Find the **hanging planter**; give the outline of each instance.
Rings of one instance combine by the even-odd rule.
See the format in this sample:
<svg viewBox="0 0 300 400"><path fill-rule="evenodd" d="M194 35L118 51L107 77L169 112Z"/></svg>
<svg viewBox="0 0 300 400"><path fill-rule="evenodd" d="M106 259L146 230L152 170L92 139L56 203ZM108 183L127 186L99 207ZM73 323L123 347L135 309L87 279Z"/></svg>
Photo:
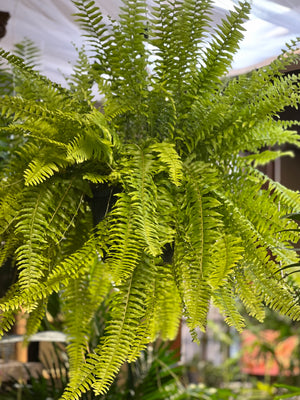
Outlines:
<svg viewBox="0 0 300 400"><path fill-rule="evenodd" d="M105 217L112 209L117 200L116 194L120 192L121 187L111 186L106 183L101 184L90 184L91 188L92 196L88 200L89 205L90 205L93 218L93 222L94 226L98 226L96 225L105 218Z"/></svg>

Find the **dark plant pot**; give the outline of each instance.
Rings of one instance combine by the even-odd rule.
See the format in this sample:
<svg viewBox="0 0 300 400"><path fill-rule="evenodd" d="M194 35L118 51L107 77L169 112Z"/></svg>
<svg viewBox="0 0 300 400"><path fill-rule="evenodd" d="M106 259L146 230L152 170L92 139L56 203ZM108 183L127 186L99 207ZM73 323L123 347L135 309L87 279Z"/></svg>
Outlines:
<svg viewBox="0 0 300 400"><path fill-rule="evenodd" d="M13 262L12 258L8 258L0 268L0 283L1 281L0 290L0 298L4 296L12 284L16 282L18 274L17 269Z"/></svg>
<svg viewBox="0 0 300 400"><path fill-rule="evenodd" d="M174 244L167 243L164 247L162 257L163 262L166 264L171 264L173 260L174 250Z"/></svg>
<svg viewBox="0 0 300 400"><path fill-rule="evenodd" d="M107 214L110 211L117 200L115 194L120 193L122 187L116 186L110 186L105 183L101 184L92 184L91 189L93 197L88 199L89 204L91 208L93 219L93 225L96 226Z"/></svg>

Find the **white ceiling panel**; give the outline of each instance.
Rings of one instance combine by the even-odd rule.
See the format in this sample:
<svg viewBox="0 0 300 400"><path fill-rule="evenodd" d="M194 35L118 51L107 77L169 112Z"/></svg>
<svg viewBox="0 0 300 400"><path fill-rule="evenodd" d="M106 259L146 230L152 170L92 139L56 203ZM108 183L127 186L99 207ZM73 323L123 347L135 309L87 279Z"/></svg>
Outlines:
<svg viewBox="0 0 300 400"><path fill-rule="evenodd" d="M80 47L83 42L80 31L72 15L77 10L70 0L0 0L0 11L8 11L11 16L8 22L6 36L0 40L0 46L8 50L12 49L14 43L18 43L25 37L33 39L43 54L41 65L42 72L58 82L64 83L63 75L69 75L72 70L71 64L76 61L76 52L73 43ZM250 20L245 24L247 30L239 52L236 54L232 69L244 71L263 63L279 54L285 43L300 35L300 0L252 0L252 11ZM104 14L116 18L122 0L96 0ZM214 0L216 5L215 19L217 23L222 15L236 4L238 0Z"/></svg>

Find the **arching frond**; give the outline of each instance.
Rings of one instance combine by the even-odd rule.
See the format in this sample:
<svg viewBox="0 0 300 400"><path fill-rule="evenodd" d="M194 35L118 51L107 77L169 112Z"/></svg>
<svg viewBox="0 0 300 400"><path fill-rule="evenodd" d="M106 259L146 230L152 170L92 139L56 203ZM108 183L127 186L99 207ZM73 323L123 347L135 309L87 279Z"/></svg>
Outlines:
<svg viewBox="0 0 300 400"><path fill-rule="evenodd" d="M153 176L155 172L155 164L153 155L148 151L132 145L128 150L131 156L128 164L127 165L127 171L125 179L129 189L129 195L131 199L131 207L134 209L136 225L137 226L136 233L142 237L145 243L145 251L154 256L160 255L161 251L158 232L159 226L157 218L156 203L156 186L153 180Z"/></svg>
<svg viewBox="0 0 300 400"><path fill-rule="evenodd" d="M186 180L182 197L179 201L178 215L180 219L177 222L179 228L175 243L175 250L174 259L179 289L185 305L189 326L193 329L198 326L204 329L211 293L211 288L208 280L212 269L211 258L211 247L220 236L219 229L222 225L222 221L217 211L217 207L221 204L219 202L210 191L209 181L215 185L219 184L215 172L209 165L199 162L200 163L187 164L184 171ZM204 169L206 171L205 180L203 173Z"/></svg>
<svg viewBox="0 0 300 400"><path fill-rule="evenodd" d="M124 194L119 194L120 197L116 204L115 208L112 213L112 216L110 232L110 239L111 243L108 254L108 261L114 281L118 284L123 281L128 279L128 276L132 274L135 268L140 261L142 254L141 237L138 231L138 224L134 216L133 203L129 195Z"/></svg>
<svg viewBox="0 0 300 400"><path fill-rule="evenodd" d="M214 291L217 288L227 284L227 279L230 274L234 272L235 276L235 270L237 266L243 257L244 250L241 239L234 236L230 234L225 234L224 236L220 236L212 246L212 262L214 267L209 277L209 283L212 287Z"/></svg>
<svg viewBox="0 0 300 400"><path fill-rule="evenodd" d="M68 91L60 85L51 81L51 80L42 75L33 68L36 64L33 66L28 64L21 58L2 49L0 49L0 57L8 62L10 66L18 71L19 77L21 74L23 78L23 82L31 79L34 84L38 86L42 89L46 91L51 98L55 97L55 92L57 95L61 95L65 98L67 95Z"/></svg>
<svg viewBox="0 0 300 400"><path fill-rule="evenodd" d="M244 29L242 25L246 20L250 10L250 6L248 2L239 2L235 9L229 13L218 28L212 35L212 40L206 50L201 62L202 63L202 67L196 79L198 90L198 92L209 94L214 86L215 81L219 85L219 79L226 74L231 64L233 57L233 55L239 47L239 43L243 36L242 33Z"/></svg>
<svg viewBox="0 0 300 400"><path fill-rule="evenodd" d="M24 64L35 69L37 69L39 65L39 60L41 55L40 50L33 41L28 38L24 38L23 40L15 45L14 53L21 59L23 60Z"/></svg>
<svg viewBox="0 0 300 400"><path fill-rule="evenodd" d="M293 152L289 151L284 152L280 151L273 151L267 150L260 153L246 156L245 155L245 159L250 162L253 162L253 166L255 167L264 165L280 157L288 156L292 157L294 156Z"/></svg>
<svg viewBox="0 0 300 400"><path fill-rule="evenodd" d="M169 174L172 182L178 187L183 176L182 169L182 164L179 156L173 146L166 142L162 143L156 144L151 146L151 149L158 153L158 157L160 158L161 162L167 165L169 169Z"/></svg>
<svg viewBox="0 0 300 400"><path fill-rule="evenodd" d="M79 22L81 26L86 33L85 34L95 51L97 57L103 57L103 44L109 37L107 31L107 27L103 20L103 16L100 10L96 5L94 1L87 0L83 0L77 1L72 0L76 6L79 12L76 15L76 21Z"/></svg>
<svg viewBox="0 0 300 400"><path fill-rule="evenodd" d="M180 321L182 305L180 296L174 278L172 268L170 264L158 265L155 277L154 307L151 330L151 339L154 340L159 335L164 340L174 340L177 333Z"/></svg>
<svg viewBox="0 0 300 400"><path fill-rule="evenodd" d="M149 33L151 39L150 43L154 46L154 51L157 59L154 65L154 72L161 81L167 80L167 89L174 89L180 93L184 94L184 87L191 78L191 73L194 74L201 55L201 48L205 42L210 23L210 16L212 12L212 4L208 1L187 0L189 1L163 2L155 1L155 7L153 7L153 16L151 22L152 28Z"/></svg>
<svg viewBox="0 0 300 400"><path fill-rule="evenodd" d="M24 191L23 201L27 204L21 211L17 219L16 228L16 234L21 236L23 239L23 243L18 248L16 252L17 256L17 264L20 271L20 276L19 280L21 287L29 289L38 286L38 282L43 276L45 271L49 269L49 260L47 259L46 252L47 243L46 238L46 233L48 226L48 222L45 217L48 211L48 206L51 196L50 192L44 187L40 187L35 192L31 191Z"/></svg>
<svg viewBox="0 0 300 400"><path fill-rule="evenodd" d="M218 308L224 316L224 318L228 325L235 327L237 331L241 332L245 326L245 321L241 314L239 313L235 296L231 286L227 285L219 288L213 294L213 304L218 307Z"/></svg>
<svg viewBox="0 0 300 400"><path fill-rule="evenodd" d="M244 305L248 313L259 321L263 321L265 317L265 306L261 300L258 289L253 285L253 282L245 277L244 272L236 268L234 275L236 282L235 289L237 294Z"/></svg>
<svg viewBox="0 0 300 400"><path fill-rule="evenodd" d="M68 338L68 350L70 366L70 380L73 386L80 375L81 368L85 361L86 355L89 351L88 346L90 335L90 324L93 317L111 287L109 274L102 261L99 260L96 254L90 265L90 273L85 276L85 280L81 278L72 280L63 293L63 309L66 319L65 328Z"/></svg>
<svg viewBox="0 0 300 400"><path fill-rule="evenodd" d="M85 50L84 46L80 49L76 49L78 54L78 58L76 63L73 68L73 72L70 78L66 78L73 95L77 101L82 103L82 100L86 101L89 104L91 104L93 100L92 88L94 81L92 74L92 67L89 60Z"/></svg>
<svg viewBox="0 0 300 400"><path fill-rule="evenodd" d="M134 330L132 330L132 326L138 327L145 315L145 301L147 297L147 288L148 280L151 279L151 270L148 270L147 263L141 263L131 276L126 281L115 290L111 299L111 318L106 327L102 341L99 346L95 350L95 354L90 354L87 359L87 364L83 367L75 385L70 384L70 386L62 397L67 400L82 391L86 391L86 380L91 383L96 393L100 394L105 393L113 380L120 367L127 358L132 346L134 346Z"/></svg>
<svg viewBox="0 0 300 400"><path fill-rule="evenodd" d="M41 322L45 315L47 308L47 300L42 299L38 301L28 317L26 323L26 332L25 343L27 342L31 335L35 334L38 330L40 328Z"/></svg>

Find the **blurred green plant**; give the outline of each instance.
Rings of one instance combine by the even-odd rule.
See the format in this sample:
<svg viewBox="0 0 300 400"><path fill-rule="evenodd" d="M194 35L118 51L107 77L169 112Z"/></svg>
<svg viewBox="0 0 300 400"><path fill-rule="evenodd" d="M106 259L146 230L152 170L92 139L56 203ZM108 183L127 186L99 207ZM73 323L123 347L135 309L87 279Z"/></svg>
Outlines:
<svg viewBox="0 0 300 400"><path fill-rule="evenodd" d="M189 384L184 376L184 366L178 364L178 356L175 351L170 348L170 344L167 345L157 342L153 345L150 345L136 362L124 365L115 381L112 385L110 391L105 395L96 395L92 390L82 394L80 400L185 400L191 400L195 399L204 400L226 400L236 399L236 395L232 390L224 388L210 388L202 384ZM48 361L43 372L34 376L28 369L27 372L29 377L28 381L13 381L0 388L0 400L58 400L62 394L64 389L67 384L68 368L67 358L58 353L58 349L54 346L59 362L55 364Z"/></svg>
<svg viewBox="0 0 300 400"><path fill-rule="evenodd" d="M282 393L274 397L274 400L294 399L296 400L299 398L300 394L300 387L293 386L284 384L275 384L274 387L277 388L281 389Z"/></svg>

